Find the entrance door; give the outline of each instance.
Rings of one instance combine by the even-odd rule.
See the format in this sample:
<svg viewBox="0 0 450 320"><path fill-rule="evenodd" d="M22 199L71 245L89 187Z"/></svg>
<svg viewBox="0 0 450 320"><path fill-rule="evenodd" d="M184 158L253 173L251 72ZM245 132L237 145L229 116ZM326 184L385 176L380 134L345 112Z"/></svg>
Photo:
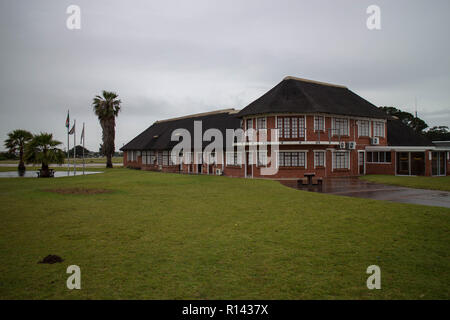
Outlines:
<svg viewBox="0 0 450 320"><path fill-rule="evenodd" d="M432 175L444 175L446 174L445 170L446 172L445 164L446 166L445 156L445 152L432 152Z"/></svg>
<svg viewBox="0 0 450 320"><path fill-rule="evenodd" d="M359 171L359 175L365 175L365 152L363 151L358 151L358 159Z"/></svg>
<svg viewBox="0 0 450 320"><path fill-rule="evenodd" d="M397 160L397 174L402 175L408 175L410 174L409 167L409 152L397 152L396 156Z"/></svg>
<svg viewBox="0 0 450 320"><path fill-rule="evenodd" d="M423 152L411 152L410 156L411 160L411 175L425 175L425 153Z"/></svg>

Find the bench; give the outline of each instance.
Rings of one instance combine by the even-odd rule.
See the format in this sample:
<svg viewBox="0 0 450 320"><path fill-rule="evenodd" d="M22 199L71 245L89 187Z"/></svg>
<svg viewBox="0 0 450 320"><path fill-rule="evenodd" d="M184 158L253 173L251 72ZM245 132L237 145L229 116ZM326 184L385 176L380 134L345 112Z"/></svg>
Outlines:
<svg viewBox="0 0 450 320"><path fill-rule="evenodd" d="M323 181L324 180L320 177L316 177L318 178L313 177L312 180L312 184L315 185L322 185Z"/></svg>

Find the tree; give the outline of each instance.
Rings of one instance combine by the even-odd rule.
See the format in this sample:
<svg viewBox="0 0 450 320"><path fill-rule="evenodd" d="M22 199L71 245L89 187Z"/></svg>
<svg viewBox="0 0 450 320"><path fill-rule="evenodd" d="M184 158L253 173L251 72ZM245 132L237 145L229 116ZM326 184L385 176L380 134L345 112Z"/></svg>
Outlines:
<svg viewBox="0 0 450 320"><path fill-rule="evenodd" d="M94 111L98 118L102 129L103 152L107 159L106 168L113 168L112 161L112 157L114 153L115 149L114 141L115 139L115 117L117 117L119 112L121 108L121 100L118 99L118 95L113 92L103 91L101 96L98 95L94 98L92 103Z"/></svg>
<svg viewBox="0 0 450 320"><path fill-rule="evenodd" d="M430 140L435 141L450 141L450 132L448 127L446 126L435 126L426 131L425 134Z"/></svg>
<svg viewBox="0 0 450 320"><path fill-rule="evenodd" d="M35 164L42 163L40 177L50 177L49 163L55 163L60 164L64 163L65 153L60 149L56 147L62 144L62 143L56 140L53 140L53 135L49 133L40 133L39 135L35 135L30 142L26 145L25 152L25 160L27 163L31 163Z"/></svg>
<svg viewBox="0 0 450 320"><path fill-rule="evenodd" d="M427 128L428 126L425 121L419 118L408 112L403 111L394 107L390 107L384 106L379 108L389 115L397 117L400 120L406 125L412 128L418 133L423 133L423 130Z"/></svg>
<svg viewBox="0 0 450 320"><path fill-rule="evenodd" d="M8 133L8 138L5 142L5 146L10 153L14 153L19 152L19 160L18 171L25 171L24 158L24 151L26 143L32 139L33 135L29 132L25 130L18 129Z"/></svg>

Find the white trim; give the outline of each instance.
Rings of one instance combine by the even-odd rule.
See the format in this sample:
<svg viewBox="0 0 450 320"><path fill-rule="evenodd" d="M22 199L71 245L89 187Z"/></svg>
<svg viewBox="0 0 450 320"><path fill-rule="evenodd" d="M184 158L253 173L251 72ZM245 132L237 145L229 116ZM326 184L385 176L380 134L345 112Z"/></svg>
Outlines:
<svg viewBox="0 0 450 320"><path fill-rule="evenodd" d="M369 137L371 136L370 132L371 126L371 121L369 120L363 120L359 119L357 120L356 121L356 125L358 133L358 138L360 137ZM367 136L365 135L361 135L360 132L361 132L360 128L360 124L362 121L367 122L368 126L368 134Z"/></svg>
<svg viewBox="0 0 450 320"><path fill-rule="evenodd" d="M346 168L338 168L337 170L345 169L350 170L351 168L351 152L348 150L332 150L332 160L331 158L332 166L332 170L333 172L336 168L334 166L334 162L335 162L333 158L336 152L337 153L348 153L348 167Z"/></svg>
<svg viewBox="0 0 450 320"><path fill-rule="evenodd" d="M365 150L368 151L390 151L413 152L422 152L431 150L435 150L435 146L366 146Z"/></svg>
<svg viewBox="0 0 450 320"><path fill-rule="evenodd" d="M323 167L326 168L326 150L313 150L313 156L314 170L317 167L316 162L316 157L315 159L316 153L323 153L324 155L324 163Z"/></svg>

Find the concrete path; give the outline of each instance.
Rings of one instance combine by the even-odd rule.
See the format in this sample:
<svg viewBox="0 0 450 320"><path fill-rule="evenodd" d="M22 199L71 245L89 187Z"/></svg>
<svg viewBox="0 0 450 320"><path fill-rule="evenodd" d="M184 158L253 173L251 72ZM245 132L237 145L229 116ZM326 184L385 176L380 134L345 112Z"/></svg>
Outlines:
<svg viewBox="0 0 450 320"><path fill-rule="evenodd" d="M365 198L415 204L444 207L450 208L450 192L435 190L418 189L380 184L368 182L357 178L332 178L324 179L323 186L304 186L298 187L294 181L282 181L282 184L302 190L332 194L337 195Z"/></svg>

